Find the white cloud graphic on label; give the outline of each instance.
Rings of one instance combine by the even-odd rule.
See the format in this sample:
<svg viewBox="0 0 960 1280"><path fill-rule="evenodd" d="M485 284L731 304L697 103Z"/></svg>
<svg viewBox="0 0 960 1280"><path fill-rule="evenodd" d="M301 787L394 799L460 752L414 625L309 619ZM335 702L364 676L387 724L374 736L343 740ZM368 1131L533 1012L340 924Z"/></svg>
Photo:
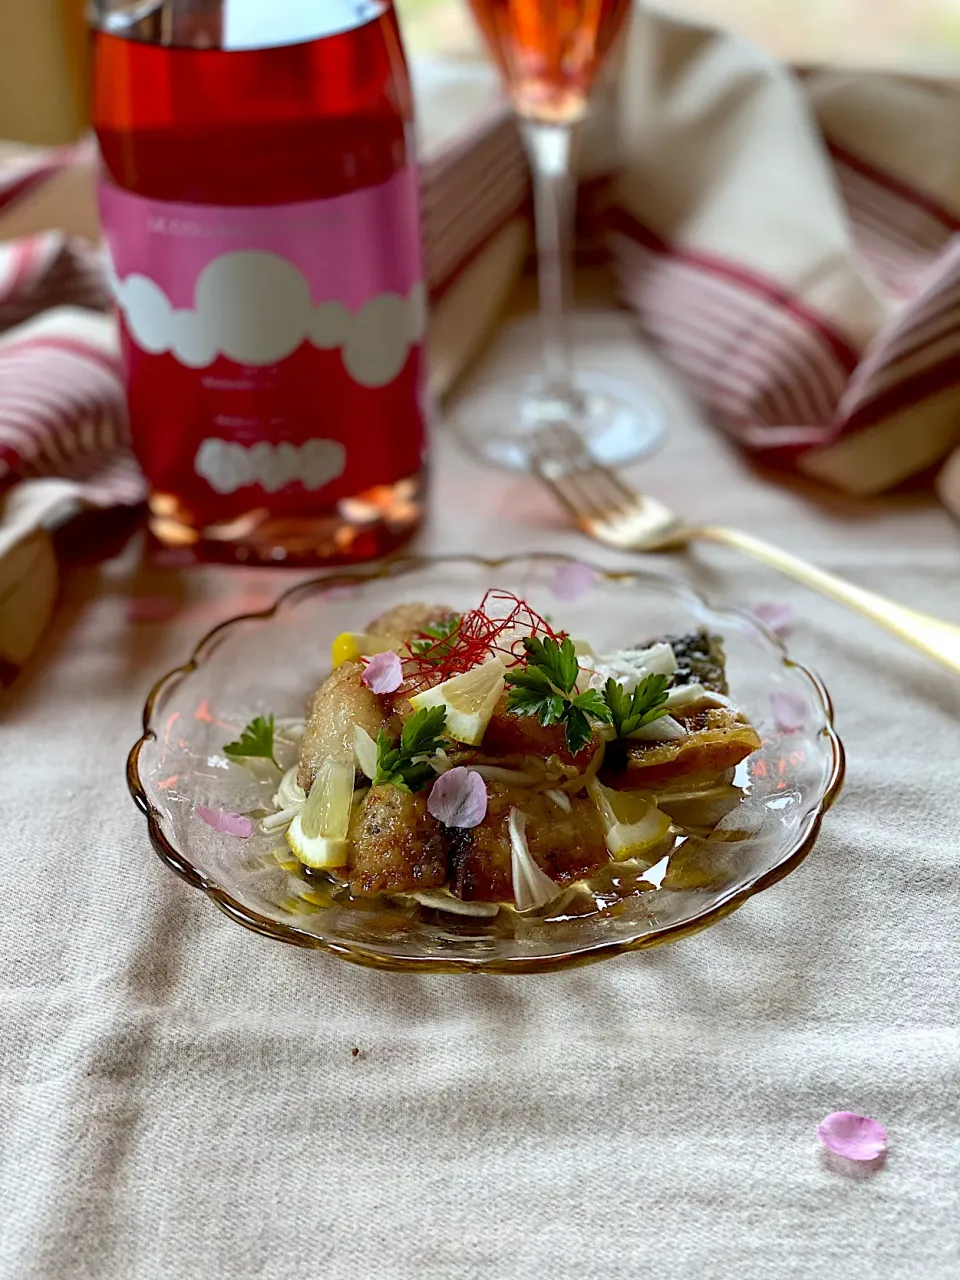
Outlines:
<svg viewBox="0 0 960 1280"><path fill-rule="evenodd" d="M316 491L343 473L346 462L346 451L342 443L326 439L313 438L298 446L286 442L274 445L262 440L249 447L219 438L208 438L201 443L194 460L195 471L219 494L229 494L249 485L258 484L268 493L273 493L297 480L309 491Z"/></svg>
<svg viewBox="0 0 960 1280"><path fill-rule="evenodd" d="M131 335L141 348L151 354L172 353L184 366L205 368L220 354L246 366L267 366L287 358L306 340L321 349L341 348L343 362L350 376L363 386L378 387L393 382L404 366L411 346L422 340L427 320L423 283L414 285L406 297L387 291L369 300L355 315L337 300L312 305L309 284L299 269L278 254L261 251L242 251L221 255L206 266L196 281L194 309L174 309L163 289L148 277L134 272L121 281L111 274L118 303L124 313Z"/></svg>

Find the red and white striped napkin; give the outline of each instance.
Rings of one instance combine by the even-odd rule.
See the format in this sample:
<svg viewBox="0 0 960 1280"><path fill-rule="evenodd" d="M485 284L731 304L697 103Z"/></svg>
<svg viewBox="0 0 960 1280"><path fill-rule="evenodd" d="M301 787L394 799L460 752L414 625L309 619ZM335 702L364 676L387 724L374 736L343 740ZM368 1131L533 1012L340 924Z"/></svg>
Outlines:
<svg viewBox="0 0 960 1280"><path fill-rule="evenodd" d="M0 238L14 225L19 231L31 204L41 200L35 232L0 243L0 486L22 479L44 476L64 477L88 488L85 494L93 503L137 502L143 498L142 480L126 448L126 426L115 329L107 313L109 298L99 250L84 237L42 225L44 213L57 217L59 201L50 209L50 197L63 175L73 184L78 173L85 170L87 185L94 156L88 143L34 158L27 157L0 169Z"/></svg>
<svg viewBox="0 0 960 1280"><path fill-rule="evenodd" d="M874 494L934 465L960 440L960 156L953 137L960 114L960 85L865 72L790 70L732 36L650 15L635 23L619 107L624 159L612 214L611 249L623 298L704 398L715 421L745 448L852 493Z"/></svg>

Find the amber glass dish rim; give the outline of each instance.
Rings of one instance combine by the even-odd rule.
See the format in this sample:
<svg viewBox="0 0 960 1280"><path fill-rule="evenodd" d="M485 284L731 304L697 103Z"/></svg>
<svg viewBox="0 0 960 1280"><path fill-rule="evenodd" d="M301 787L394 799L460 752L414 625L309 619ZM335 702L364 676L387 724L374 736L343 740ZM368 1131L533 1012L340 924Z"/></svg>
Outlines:
<svg viewBox="0 0 960 1280"><path fill-rule="evenodd" d="M263 610L234 615L210 629L196 645L189 659L164 673L149 691L142 713L142 733L127 755L126 784L136 805L146 817L151 844L160 859L186 883L203 891L224 914L255 933L302 948L322 951L361 966L398 972L522 974L549 973L596 962L628 952L647 949L694 935L732 913L757 894L777 884L805 860L819 836L823 818L841 792L845 773L845 750L836 729L832 699L820 678L803 664L790 657L780 637L754 614L729 606L720 606L725 614L742 618L764 634L780 652L782 666L800 673L813 687L825 713L825 727L832 754L830 775L806 836L776 866L694 918L669 926L655 934L609 942L548 957L516 957L493 959L454 957L437 960L424 957L405 958L380 954L358 944L337 943L306 933L250 909L201 872L164 835L160 813L150 801L139 774L139 757L145 745L157 739L152 724L154 708L167 690L203 665L206 650L225 632L242 622L271 619L297 595L335 586L355 586L440 565L462 563L493 571L533 560L586 565L606 581L642 580L680 586L709 611L716 608L696 587L676 575L641 569L614 569L563 553L530 551L491 558L468 554L402 556L352 571L333 570L298 582L279 595L272 605Z"/></svg>

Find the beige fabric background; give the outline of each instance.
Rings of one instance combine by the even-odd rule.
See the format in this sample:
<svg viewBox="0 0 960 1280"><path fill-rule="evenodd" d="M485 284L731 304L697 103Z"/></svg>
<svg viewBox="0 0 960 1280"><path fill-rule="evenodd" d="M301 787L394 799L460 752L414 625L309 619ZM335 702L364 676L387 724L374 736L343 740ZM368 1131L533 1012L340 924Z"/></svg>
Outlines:
<svg viewBox="0 0 960 1280"><path fill-rule="evenodd" d="M11 1280L330 1277L577 1278L899 1277L932 1280L957 1276L960 1160L958 989L960 685L856 618L727 552L655 558L718 598L744 605L788 599L800 614L791 645L831 686L849 756L848 784L805 866L721 924L685 943L548 978L412 977L372 973L256 937L234 925L158 863L122 781L147 686L217 620L269 598L292 579L282 572L218 569L137 571L135 547L113 562L69 573L55 628L0 710L0 1008L0 1275ZM930 496L827 508L754 476L654 367L670 420L667 448L635 473L649 487L692 514L738 522L869 586L960 622L959 532ZM434 513L420 545L435 550L562 548L592 554L530 481L471 467L440 432ZM863 1181L826 1168L814 1137L819 1119L840 1107L880 1117L891 1131L887 1167ZM581 348L639 367L620 318L600 315L580 328ZM180 610L168 624L128 623L131 596L176 592ZM502 348L513 359L523 339L507 333Z"/></svg>

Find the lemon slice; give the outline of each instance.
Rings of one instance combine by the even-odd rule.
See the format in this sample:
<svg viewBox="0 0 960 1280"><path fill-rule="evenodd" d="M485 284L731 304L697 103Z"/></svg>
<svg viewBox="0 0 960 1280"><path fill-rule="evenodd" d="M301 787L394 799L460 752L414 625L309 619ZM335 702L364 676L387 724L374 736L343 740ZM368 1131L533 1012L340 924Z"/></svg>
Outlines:
<svg viewBox="0 0 960 1280"><path fill-rule="evenodd" d="M361 655L369 657L391 650L393 645L389 638L371 633L362 633L342 632L333 642L331 648L331 658L334 669L349 661L358 661Z"/></svg>
<svg viewBox="0 0 960 1280"><path fill-rule="evenodd" d="M349 827L354 787L354 769L352 763L327 758L320 767L303 809L294 819L286 833L287 843L300 862L314 869L339 867L349 862L351 845L347 837Z"/></svg>
<svg viewBox="0 0 960 1280"><path fill-rule="evenodd" d="M641 857L662 843L670 832L671 818L659 810L653 796L643 792L621 792L606 788L592 778L588 785L588 791L598 808L604 825L606 845L613 858L618 861Z"/></svg>
<svg viewBox="0 0 960 1280"><path fill-rule="evenodd" d="M475 746L480 744L496 705L504 690L504 669L499 659L493 658L480 666L415 695L409 700L415 710L443 706L447 714L445 732L452 738L469 745Z"/></svg>
<svg viewBox="0 0 960 1280"><path fill-rule="evenodd" d="M286 840L290 848L300 863L313 869L332 869L345 866L350 862L351 843L348 839L318 836L311 839L304 835L302 829L302 815L297 815L286 831Z"/></svg>

